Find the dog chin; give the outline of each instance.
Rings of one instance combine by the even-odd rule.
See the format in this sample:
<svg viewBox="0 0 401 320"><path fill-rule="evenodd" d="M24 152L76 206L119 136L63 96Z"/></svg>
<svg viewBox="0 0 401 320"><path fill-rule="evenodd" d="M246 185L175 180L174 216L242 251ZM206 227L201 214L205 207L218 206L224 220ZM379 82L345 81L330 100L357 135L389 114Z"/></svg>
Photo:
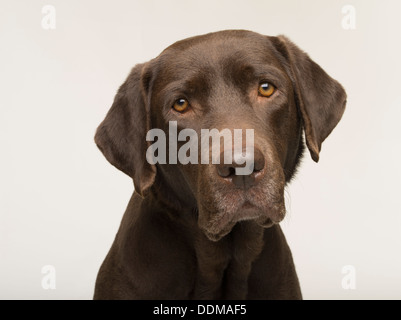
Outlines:
<svg viewBox="0 0 401 320"><path fill-rule="evenodd" d="M256 207L246 204L234 213L225 212L224 214L218 214L204 227L200 226L207 238L215 243L229 234L237 223L243 221L254 221L263 228L269 228L276 224L280 223L284 219L285 213L285 209L284 205L275 206L267 210L262 211ZM219 215L220 219L216 219Z"/></svg>
<svg viewBox="0 0 401 320"><path fill-rule="evenodd" d="M204 233L209 240L215 242L219 241L220 240L224 237L230 233L234 225L233 226L224 230L222 230L219 232L215 233L205 230L204 229Z"/></svg>

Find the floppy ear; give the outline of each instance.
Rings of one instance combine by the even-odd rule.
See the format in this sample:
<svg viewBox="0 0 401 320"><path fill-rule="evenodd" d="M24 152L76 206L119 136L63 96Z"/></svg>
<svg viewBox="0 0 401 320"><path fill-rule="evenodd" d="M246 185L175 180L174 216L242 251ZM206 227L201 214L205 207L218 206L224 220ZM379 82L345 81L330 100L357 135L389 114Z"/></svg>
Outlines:
<svg viewBox="0 0 401 320"><path fill-rule="evenodd" d="M113 105L107 114L104 120L97 129L95 137L95 142L106 158L110 163L128 175L133 178L136 191L142 196L144 196L155 180L156 172L156 167L149 164L146 160L146 152L148 145L146 138L146 133L150 128L150 119L144 98L145 94L145 87L142 78L143 63L134 67L125 82L119 89L115 97Z"/></svg>
<svg viewBox="0 0 401 320"><path fill-rule="evenodd" d="M284 63L290 70L290 76L292 79L297 98L297 102L303 121L307 146L314 161L318 162L322 143L332 131L340 120L344 112L346 103L346 93L342 86L335 80L330 77L320 66L310 59L310 57L283 35L278 37L269 37L284 59Z"/></svg>

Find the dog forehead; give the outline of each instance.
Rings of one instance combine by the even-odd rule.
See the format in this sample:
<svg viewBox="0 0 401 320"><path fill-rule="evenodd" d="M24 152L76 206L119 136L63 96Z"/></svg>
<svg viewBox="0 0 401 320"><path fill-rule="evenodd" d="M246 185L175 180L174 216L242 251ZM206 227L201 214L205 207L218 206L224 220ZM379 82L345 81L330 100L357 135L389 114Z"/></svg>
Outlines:
<svg viewBox="0 0 401 320"><path fill-rule="evenodd" d="M262 35L251 31L241 30L226 30L192 37L178 41L166 48L164 51L167 52L171 50L178 51L185 51L193 49L198 50L203 50L210 53L214 51L213 49L221 47L228 47L231 49L241 48L240 47L249 49L262 46L268 41L268 37Z"/></svg>
<svg viewBox="0 0 401 320"><path fill-rule="evenodd" d="M179 76L183 74L188 75L199 73L217 75L218 67L223 71L233 65L258 65L268 63L273 65L277 63L273 46L267 37L253 32L240 30L229 30L203 35L182 40L177 42L165 49L157 59L160 72Z"/></svg>

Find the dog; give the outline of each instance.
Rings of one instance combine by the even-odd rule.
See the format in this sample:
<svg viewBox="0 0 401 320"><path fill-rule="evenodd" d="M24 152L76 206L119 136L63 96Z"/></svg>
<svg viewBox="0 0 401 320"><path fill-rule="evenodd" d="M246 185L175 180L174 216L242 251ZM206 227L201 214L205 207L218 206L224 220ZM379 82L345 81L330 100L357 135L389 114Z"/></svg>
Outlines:
<svg viewBox="0 0 401 320"><path fill-rule="evenodd" d="M174 43L153 60L135 66L117 92L113 105L96 131L95 142L108 161L133 179L135 190L126 210L114 242L99 271L93 299L303 299L291 252L279 224L285 216L284 189L296 172L306 145L313 160L318 161L322 143L336 126L342 117L346 103L346 93L342 86L285 36L266 36L246 30L227 30L190 38ZM189 128L198 133L203 129L254 129L252 173L238 176L235 170L242 166L234 160L231 164L169 163L150 163L146 156L152 141L146 138L148 131L155 128L168 134L171 121L176 121L178 131ZM237 152L223 147L221 152Z"/></svg>

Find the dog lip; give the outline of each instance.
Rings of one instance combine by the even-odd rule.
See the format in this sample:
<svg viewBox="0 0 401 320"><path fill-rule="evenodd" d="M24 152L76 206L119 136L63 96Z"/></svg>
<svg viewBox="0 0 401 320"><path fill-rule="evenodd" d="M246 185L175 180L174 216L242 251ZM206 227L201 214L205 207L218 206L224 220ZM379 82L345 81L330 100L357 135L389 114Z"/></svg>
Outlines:
<svg viewBox="0 0 401 320"><path fill-rule="evenodd" d="M279 223L283 220L281 219L275 219L271 217L262 216L256 217L248 216L246 217L241 217L233 223L231 222L226 224L222 229L216 230L211 230L207 228L201 228L207 238L211 241L216 242L220 240L230 233L235 224L242 221L247 221L251 220L256 222L257 224L263 228L270 228Z"/></svg>
<svg viewBox="0 0 401 320"><path fill-rule="evenodd" d="M220 240L232 231L232 227L228 227L228 229L226 225L226 228L223 228L223 229L216 232L213 232L209 230L205 229L203 229L204 234L205 234L208 239L214 242L216 242Z"/></svg>
<svg viewBox="0 0 401 320"><path fill-rule="evenodd" d="M284 219L285 213L285 209L279 208L262 209L251 200L246 199L237 207L239 208L234 214L225 214L213 223L206 226L200 227L208 239L215 242L218 241L230 233L235 224L242 221L253 221L264 228L269 228L279 223Z"/></svg>
<svg viewBox="0 0 401 320"><path fill-rule="evenodd" d="M264 222L258 222L258 224L264 228L269 228L278 223L278 222L273 221L271 218L267 218Z"/></svg>
<svg viewBox="0 0 401 320"><path fill-rule="evenodd" d="M285 215L285 208L281 208L278 213L269 215L270 216L260 216L257 220L256 218L256 223L265 228L269 228L276 224L278 224L284 219Z"/></svg>
<svg viewBox="0 0 401 320"><path fill-rule="evenodd" d="M223 238L226 235L224 234L218 233L214 234L216 233L210 233L212 232L205 231L205 234L208 239L214 242L216 242Z"/></svg>

